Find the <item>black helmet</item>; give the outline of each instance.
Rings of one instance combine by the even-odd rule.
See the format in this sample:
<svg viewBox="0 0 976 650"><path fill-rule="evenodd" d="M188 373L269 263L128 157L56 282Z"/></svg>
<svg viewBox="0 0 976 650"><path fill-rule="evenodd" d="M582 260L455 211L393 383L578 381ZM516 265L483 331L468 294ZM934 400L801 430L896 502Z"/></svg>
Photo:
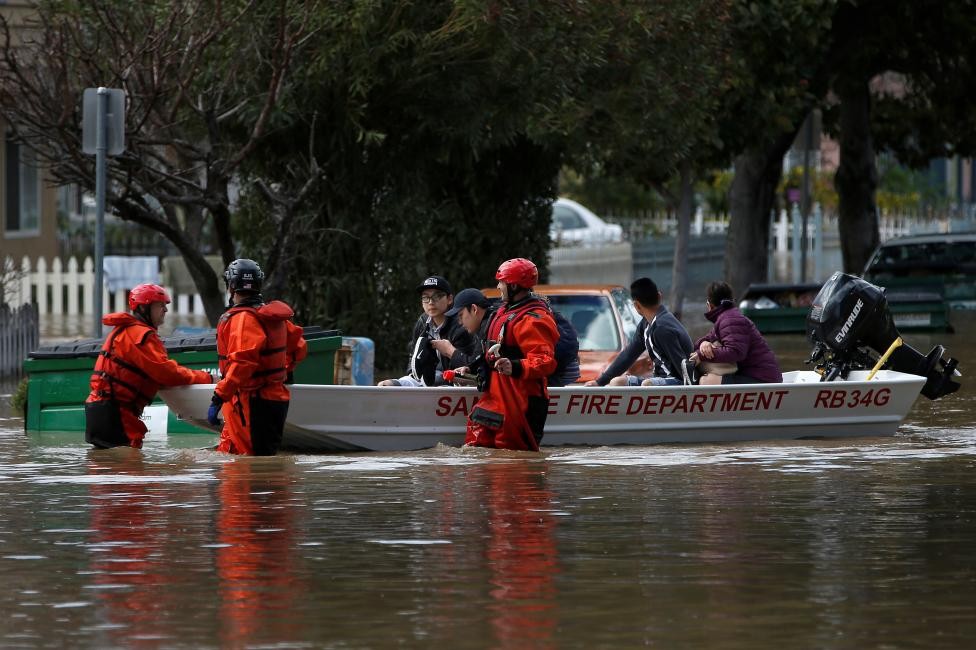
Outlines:
<svg viewBox="0 0 976 650"><path fill-rule="evenodd" d="M235 291L260 292L265 275L257 263L249 259L237 259L228 265L224 273L224 279L228 289Z"/></svg>

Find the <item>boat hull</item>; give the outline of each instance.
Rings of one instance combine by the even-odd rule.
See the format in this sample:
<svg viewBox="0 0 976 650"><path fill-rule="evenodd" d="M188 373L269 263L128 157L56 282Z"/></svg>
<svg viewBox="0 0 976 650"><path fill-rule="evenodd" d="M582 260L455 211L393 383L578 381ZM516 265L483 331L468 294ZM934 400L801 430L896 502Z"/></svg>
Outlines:
<svg viewBox="0 0 976 650"><path fill-rule="evenodd" d="M870 382L865 371L856 371L845 381L822 383L815 372L786 372L783 383L726 386L628 387L570 387L550 389L550 407L543 442L545 446L578 445L638 445L672 443L727 442L755 440L893 435L913 404L925 381L923 377L883 370ZM473 388L430 388L294 385L283 443L288 448L311 451L339 451L360 450L393 451L422 449L442 444L458 446L463 443L467 415L479 396ZM177 416L200 424L209 404L213 386L189 386L161 391L162 397Z"/></svg>

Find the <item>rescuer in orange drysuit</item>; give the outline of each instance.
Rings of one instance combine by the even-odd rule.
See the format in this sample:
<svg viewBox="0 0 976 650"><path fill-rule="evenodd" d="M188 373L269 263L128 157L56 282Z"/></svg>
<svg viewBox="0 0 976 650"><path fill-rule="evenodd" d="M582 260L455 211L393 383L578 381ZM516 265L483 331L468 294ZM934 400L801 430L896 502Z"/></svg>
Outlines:
<svg viewBox="0 0 976 650"><path fill-rule="evenodd" d="M282 301L265 302L260 293L264 273L253 260L237 259L226 268L224 277L231 300L231 306L221 317L217 327L217 347L221 378L215 389L208 417L211 424L219 425L218 412L223 416L223 425L217 450L233 454L252 455L275 455L280 447L290 396L284 381L308 352L301 328L290 322L294 311Z"/></svg>
<svg viewBox="0 0 976 650"><path fill-rule="evenodd" d="M495 274L503 303L494 313L488 326L483 362L488 370L487 388L468 417L465 445L538 451L548 410L547 377L556 369L555 346L559 333L547 303L530 291L538 281L538 272L534 263L525 258L514 258L502 263Z"/></svg>
<svg viewBox="0 0 976 650"><path fill-rule="evenodd" d="M211 383L213 379L208 371L187 369L169 358L157 332L168 310L166 306L171 301L164 288L153 284L141 284L131 290L128 301L132 314L121 312L106 315L102 320L105 325L113 326L103 345L90 380L91 392L86 401L86 441L99 448L126 446L141 448L148 427L140 420L144 408L153 400L160 387Z"/></svg>

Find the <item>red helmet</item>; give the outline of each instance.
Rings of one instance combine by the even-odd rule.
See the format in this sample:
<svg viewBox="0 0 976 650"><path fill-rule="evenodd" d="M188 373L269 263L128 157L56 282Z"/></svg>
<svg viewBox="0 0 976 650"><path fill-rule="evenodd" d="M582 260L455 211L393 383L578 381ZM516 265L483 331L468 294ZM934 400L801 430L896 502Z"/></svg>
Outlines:
<svg viewBox="0 0 976 650"><path fill-rule="evenodd" d="M128 303L130 310L135 310L138 305L148 305L155 302L171 303L171 299L163 287L153 284L140 284L133 288L129 294Z"/></svg>
<svg viewBox="0 0 976 650"><path fill-rule="evenodd" d="M514 284L527 289L535 286L538 281L538 271L536 265L530 260L523 258L513 258L502 263L499 267L496 273L495 278L509 284Z"/></svg>

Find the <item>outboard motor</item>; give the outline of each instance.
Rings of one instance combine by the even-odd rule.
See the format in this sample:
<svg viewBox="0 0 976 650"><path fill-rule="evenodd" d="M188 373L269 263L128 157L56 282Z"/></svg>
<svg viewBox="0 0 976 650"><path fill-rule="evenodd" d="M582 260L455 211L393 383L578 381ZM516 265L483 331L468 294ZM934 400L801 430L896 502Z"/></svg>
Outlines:
<svg viewBox="0 0 976 650"><path fill-rule="evenodd" d="M831 381L840 376L845 378L850 370L872 368L900 336L894 325L883 289L855 276L837 272L823 286L815 298L807 320L807 337L814 346L808 363L813 362L822 375L822 381ZM956 373L957 359L943 359L944 347L940 345L934 347L928 355L923 355L909 345L903 343L891 351L883 367L928 378L920 392L932 400L956 391L961 386L950 378Z"/></svg>

